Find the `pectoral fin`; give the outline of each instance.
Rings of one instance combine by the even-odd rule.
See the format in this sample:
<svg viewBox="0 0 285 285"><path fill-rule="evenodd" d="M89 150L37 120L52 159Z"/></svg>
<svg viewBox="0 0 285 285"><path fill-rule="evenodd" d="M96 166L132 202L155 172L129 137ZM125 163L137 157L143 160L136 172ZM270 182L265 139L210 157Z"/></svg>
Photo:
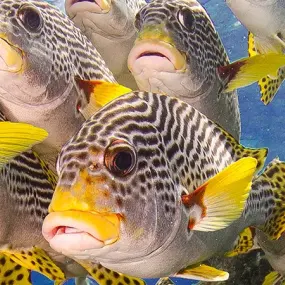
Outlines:
<svg viewBox="0 0 285 285"><path fill-rule="evenodd" d="M193 192L187 195L182 195L182 203L189 208L190 214L188 226L190 230L205 231L214 231L222 229L230 225L232 222L240 217L244 209L245 203L250 191L251 184L257 165L257 160L250 157L246 157L234 162L209 180Z"/></svg>
<svg viewBox="0 0 285 285"><path fill-rule="evenodd" d="M208 266L203 264L201 264L196 267L188 267L180 271L176 274L175 273L175 277L198 280L211 282L212 281L224 281L228 279L229 277L229 273L224 271L219 270L213 267Z"/></svg>
<svg viewBox="0 0 285 285"><path fill-rule="evenodd" d="M275 75L269 74L265 76L258 81L259 89L260 87L261 100L265 105L269 104L273 99L275 96L285 77L285 71L284 67L281 67L277 72L277 74L275 71ZM249 33L248 38L248 52L250 57L254 56L259 54L258 48L256 47L254 35L251 33ZM284 50L284 41L282 40L276 35L276 40L281 44L282 44ZM264 49L257 41L257 46L260 46L258 47L264 50ZM282 53L282 47L279 52L280 53ZM267 47L265 50L267 51L268 49Z"/></svg>
<svg viewBox="0 0 285 285"><path fill-rule="evenodd" d="M0 124L0 168L12 158L29 149L34 145L39 143L43 141L49 134L43 129L33 126L29 124L22 123L18 123L2 121Z"/></svg>
<svg viewBox="0 0 285 285"><path fill-rule="evenodd" d="M132 91L132 90L122 85L115 83L108 82L100 80L95 80L89 81L80 79L76 76L75 81L79 89L84 94L82 98L85 98L84 102L79 102L78 109L83 115L85 119L90 118L97 110L118 97L123 95Z"/></svg>

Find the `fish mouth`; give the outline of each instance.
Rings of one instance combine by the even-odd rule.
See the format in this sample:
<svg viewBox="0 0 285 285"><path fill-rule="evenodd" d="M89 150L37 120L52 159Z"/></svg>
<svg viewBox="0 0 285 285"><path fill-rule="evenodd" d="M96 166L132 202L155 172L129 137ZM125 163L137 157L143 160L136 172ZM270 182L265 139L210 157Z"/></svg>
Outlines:
<svg viewBox="0 0 285 285"><path fill-rule="evenodd" d="M0 71L2 71L14 73L18 73L22 71L24 63L24 58L23 51L17 47L15 46L10 42L5 34L0 34Z"/></svg>
<svg viewBox="0 0 285 285"><path fill-rule="evenodd" d="M75 210L69 210L71 211L55 212L51 212L44 220L42 228L42 233L44 237L49 243L54 250L67 254L77 253L92 249L100 249L114 243L119 239L120 233L120 227L121 215L114 213L107 213L87 212Z"/></svg>
<svg viewBox="0 0 285 285"><path fill-rule="evenodd" d="M171 44L161 40L157 39L143 39L136 42L129 55L128 60L128 67L130 71L134 74L140 74L143 69L147 68L152 69L156 69L157 71L174 72L178 71L183 72L186 70L186 56L179 51Z"/></svg>
<svg viewBox="0 0 285 285"><path fill-rule="evenodd" d="M109 12L111 8L111 4L112 0L66 0L65 4L65 8L68 14L71 18L75 17L77 13L84 12L97 13L101 14L102 13L107 13Z"/></svg>

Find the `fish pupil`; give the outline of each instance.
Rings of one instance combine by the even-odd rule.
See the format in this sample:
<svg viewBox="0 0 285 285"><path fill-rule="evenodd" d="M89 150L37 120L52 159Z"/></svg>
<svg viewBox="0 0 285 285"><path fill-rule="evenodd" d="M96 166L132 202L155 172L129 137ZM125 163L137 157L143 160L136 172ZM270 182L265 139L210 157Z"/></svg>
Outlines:
<svg viewBox="0 0 285 285"><path fill-rule="evenodd" d="M113 162L114 169L119 172L122 172L122 174L125 174L125 172L128 172L131 167L132 169L133 161L133 157L131 153L126 151L120 151L122 152L118 152L115 156Z"/></svg>

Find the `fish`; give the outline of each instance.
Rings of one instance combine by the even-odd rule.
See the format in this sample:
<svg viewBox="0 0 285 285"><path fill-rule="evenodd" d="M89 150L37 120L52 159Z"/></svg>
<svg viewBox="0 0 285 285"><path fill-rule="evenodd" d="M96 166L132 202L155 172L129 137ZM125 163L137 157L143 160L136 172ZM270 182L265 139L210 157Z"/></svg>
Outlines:
<svg viewBox="0 0 285 285"><path fill-rule="evenodd" d="M256 149L246 148L241 145L228 133L193 107L178 99L167 95L136 91L120 96L103 107L84 123L78 133L66 143L62 149L57 162L57 171L59 179L42 228L43 235L53 249L82 263L87 262L98 263L108 269L140 278L163 278L171 276L211 281L227 280L229 273L203 264L203 262L216 254L228 251L241 231L250 226L255 226L263 230L272 238L278 239L284 230L282 225L273 221L283 221L284 202L280 201L278 197L283 194L284 177L282 173L285 166L284 161L276 166L281 182L277 185L274 180L267 179L266 174L255 175L263 167L267 152L266 148Z"/></svg>
<svg viewBox="0 0 285 285"><path fill-rule="evenodd" d="M1 110L9 121L24 122L45 129L49 134L47 139L33 148L50 167L55 167L56 157L61 147L79 128L85 119L80 110L85 108L82 104L85 99L78 96L76 83L74 78L78 75L81 79L100 80L108 82L116 82L113 76L100 55L88 39L74 25L72 21L55 7L50 5L44 1L23 0L2 0L0 4L0 96Z"/></svg>
<svg viewBox="0 0 285 285"><path fill-rule="evenodd" d="M44 217L48 214L48 206L50 203L58 177L31 147L47 138L48 133L44 130L25 123L8 122L4 115L0 111L0 210L0 279L3 284L32 284L31 277L31 271L39 272L55 282L55 284L60 284L74 276L78 285L94 276L94 279L100 281L101 274L107 276L117 274L111 271L105 272L103 267L98 268L95 275L96 266L82 266L74 260L54 251L44 239L41 234L41 228ZM146 284L142 280L134 278L128 279L138 285ZM123 285L127 285L120 275L118 279Z"/></svg>
<svg viewBox="0 0 285 285"><path fill-rule="evenodd" d="M65 0L65 9L68 16L74 23L89 39L99 52L119 83L133 89L137 89L136 83L129 71L127 65L127 58L133 44L137 35L136 30L134 26L135 16L139 9L146 4L145 0L117 0L113 1L109 0L86 1L78 0Z"/></svg>
<svg viewBox="0 0 285 285"><path fill-rule="evenodd" d="M281 0L268 0L264 1L246 0L225 0L226 3L237 18L245 27L249 31L248 36L248 50L249 56L254 56L257 54L266 54L271 53L284 54L285 48L285 25L284 21L285 9L285 3ZM261 101L267 106L274 98L285 77L285 68L284 65L276 73L269 73L258 81L259 89L260 87Z"/></svg>
<svg viewBox="0 0 285 285"><path fill-rule="evenodd" d="M128 66L136 81L140 90L145 91L162 93L179 98L196 108L206 116L220 125L239 141L240 135L240 115L238 99L236 89L254 83L268 73L268 65L275 73L285 62L284 57L278 55L273 65L272 58L257 56L250 59L246 58L230 63L228 56L221 40L206 10L195 0L186 1L182 0L154 0L147 4L137 13L135 25L138 30L138 36L128 58Z"/></svg>

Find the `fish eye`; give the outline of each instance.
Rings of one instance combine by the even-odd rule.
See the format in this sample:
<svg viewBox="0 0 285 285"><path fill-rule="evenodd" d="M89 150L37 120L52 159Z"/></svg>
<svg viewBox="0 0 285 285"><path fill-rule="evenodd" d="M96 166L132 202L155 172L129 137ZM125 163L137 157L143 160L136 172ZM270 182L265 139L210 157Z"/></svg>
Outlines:
<svg viewBox="0 0 285 285"><path fill-rule="evenodd" d="M183 25L186 29L190 30L193 27L194 21L195 20L193 15L191 11L187 8L182 8L182 9L178 11L178 19L182 26Z"/></svg>
<svg viewBox="0 0 285 285"><path fill-rule="evenodd" d="M29 5L25 5L21 6L18 12L18 16L24 26L28 31L35 32L39 31L42 26L42 19L40 13L36 8L32 7Z"/></svg>
<svg viewBox="0 0 285 285"><path fill-rule="evenodd" d="M108 146L105 152L104 159L104 161L105 165L110 172L114 175L120 177L124 177L132 172L132 171L135 167L136 163L136 153L132 146L130 145L126 142L122 140L115 140Z"/></svg>

